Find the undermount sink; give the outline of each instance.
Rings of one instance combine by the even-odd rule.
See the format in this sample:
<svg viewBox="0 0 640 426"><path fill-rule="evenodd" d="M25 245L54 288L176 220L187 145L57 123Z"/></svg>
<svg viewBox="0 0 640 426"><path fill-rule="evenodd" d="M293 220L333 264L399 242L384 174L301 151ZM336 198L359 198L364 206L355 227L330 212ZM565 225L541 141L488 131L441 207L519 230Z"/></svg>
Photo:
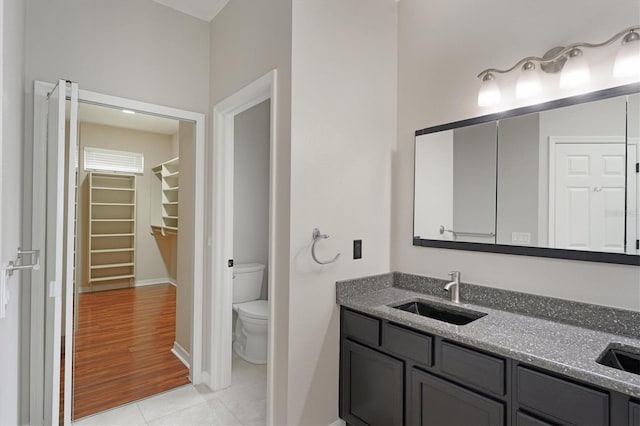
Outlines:
<svg viewBox="0 0 640 426"><path fill-rule="evenodd" d="M610 344L597 360L597 363L613 368L627 372L640 375L640 348L633 348L615 344Z"/></svg>
<svg viewBox="0 0 640 426"><path fill-rule="evenodd" d="M390 307L415 314L456 325L464 325L476 320L487 315L487 314L460 308L452 308L442 305L433 304L420 301L414 301L395 306L390 306Z"/></svg>

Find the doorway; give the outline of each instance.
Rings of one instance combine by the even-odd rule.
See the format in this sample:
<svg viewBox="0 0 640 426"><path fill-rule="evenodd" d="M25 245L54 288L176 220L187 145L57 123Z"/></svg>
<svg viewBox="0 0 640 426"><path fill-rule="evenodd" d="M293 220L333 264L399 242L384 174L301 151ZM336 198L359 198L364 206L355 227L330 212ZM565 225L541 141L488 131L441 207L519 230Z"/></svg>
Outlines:
<svg viewBox="0 0 640 426"><path fill-rule="evenodd" d="M277 71L273 70L222 101L214 106L213 117L214 122L213 151L210 158L214 171L214 186L211 194L215 221L213 225L214 238L211 262L213 271L211 299L212 314L210 318L211 342L210 352L211 378L211 389L218 390L232 386L233 345L234 341L233 317L234 257L236 253L234 249L234 158L236 118L242 113L265 102L269 105L268 188L268 206L267 221L268 259L265 268L267 287L267 317L266 410L266 424L273 423L272 397L274 393L272 376L274 357L274 301L278 299L277 288L274 284L275 250L274 243L275 221L274 209L275 189L276 116L276 91Z"/></svg>
<svg viewBox="0 0 640 426"><path fill-rule="evenodd" d="M63 423L70 424L72 415L71 402L74 323L74 300L85 293L74 292L73 273L60 280L59 292L54 282L49 283L48 295L33 292L31 301L32 321L30 384L30 416L33 424L42 423L58 424L58 393L62 381L64 398ZM180 353L179 345L173 345L172 351L188 366L191 383L201 383L203 261L204 253L203 234L194 230L204 228L204 216L202 212L204 193L203 179L204 115L75 89L80 102L114 108L120 113L126 111L158 117L168 117L187 123L191 129L192 151L188 159L184 178L191 189L189 209L180 227L181 233L190 234L184 247L190 256L179 279L193 284L183 302L191 308L186 323L189 328L186 339L191 353ZM66 197L71 201L66 209L36 209L45 193L53 197L62 193L47 185L46 170L55 149L47 145L47 122L48 98L55 85L36 81L34 93L34 196L33 239L34 246L43 246L42 241L48 240L50 221L66 222L67 231L76 228L72 195ZM94 246L91 235L113 233L107 239L131 236L118 227L130 226L129 230L138 228L131 210L136 210L135 199L109 199L103 194L96 198L96 207L101 213L88 215L90 223L94 218L100 230L88 235L87 254L94 250L96 255L123 256L133 247L122 246L122 240L113 246ZM115 269L112 276L129 282L128 291L135 282L136 255L125 259L98 259L93 267L89 265L85 276L99 278L89 283L89 290L98 283L108 281L113 288L119 286L111 278L103 280L105 273L89 274L92 270ZM67 164L69 181L73 180L77 165L71 152L76 150L75 131L78 111L72 107L68 118L70 133L67 153L64 149L56 151L62 160L57 164ZM133 193L137 188L130 184L136 177L111 176L104 173L97 177L96 192L104 191L108 188L121 192ZM64 323L45 332L40 324L50 324L50 315L56 312L44 309L49 300L56 301L53 305L60 306L63 293L65 298ZM176 228L178 203L169 200L167 210L160 214L161 219L167 216L168 222L155 228L161 233ZM73 232L67 232L67 272L73 269ZM63 328L65 332L64 381L55 370L60 366L60 343ZM75 84L62 81L57 86L62 87L62 96L68 97ZM32 288L44 287L44 276L32 278ZM44 359L55 361L42 366L36 359ZM145 227L148 235L155 229L149 224ZM68 194L74 192L70 184ZM152 192L149 187L144 192ZM154 284L148 282L137 284Z"/></svg>
<svg viewBox="0 0 640 426"><path fill-rule="evenodd" d="M78 108L78 147L74 308L74 330L72 380L72 421L189 383L189 351L190 305L183 301L191 291L192 282L178 275L178 259L185 260L179 253L179 241L183 247L185 240L179 232L179 211L190 212L193 206L179 198L180 170L180 150L187 157L193 146L193 123L131 111L80 102ZM64 400L61 396L61 415Z"/></svg>

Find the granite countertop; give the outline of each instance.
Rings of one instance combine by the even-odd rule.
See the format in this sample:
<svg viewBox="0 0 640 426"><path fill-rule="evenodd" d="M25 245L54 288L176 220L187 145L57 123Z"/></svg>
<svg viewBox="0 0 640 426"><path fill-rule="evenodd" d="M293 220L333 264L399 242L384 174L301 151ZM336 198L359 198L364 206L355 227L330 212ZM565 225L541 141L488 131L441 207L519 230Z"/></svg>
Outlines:
<svg viewBox="0 0 640 426"><path fill-rule="evenodd" d="M442 280L413 276L413 282L423 280L423 286L411 285L412 289L402 288L403 283L398 284L398 277L392 273L379 276L341 282L337 283L337 303L343 306L404 325L457 342L465 344L605 388L640 398L640 376L598 364L596 360L611 342L640 352L640 338L615 334L568 324L555 320L545 319L471 303L454 304L443 298L429 293L441 289ZM431 301L488 314L462 327L396 309L387 306L416 300ZM461 298L464 302L465 289L472 293L479 291L467 285L461 288ZM636 312L624 311L629 313L629 318L636 319ZM402 274L406 285L408 275ZM553 304L555 299L548 298L548 303ZM579 316L581 312L573 312L573 316ZM576 303L577 309L585 304ZM512 292L516 297L523 294Z"/></svg>

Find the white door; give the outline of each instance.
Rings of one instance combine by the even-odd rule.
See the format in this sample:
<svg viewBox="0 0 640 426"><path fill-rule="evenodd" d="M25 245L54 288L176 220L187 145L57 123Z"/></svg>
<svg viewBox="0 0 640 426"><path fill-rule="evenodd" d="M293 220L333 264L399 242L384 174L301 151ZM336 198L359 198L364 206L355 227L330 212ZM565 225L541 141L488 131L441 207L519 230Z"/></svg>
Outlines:
<svg viewBox="0 0 640 426"><path fill-rule="evenodd" d="M555 240L553 247L567 249L625 253L625 180L626 160L624 143L562 143L555 146L555 195L553 216L554 222L553 236Z"/></svg>
<svg viewBox="0 0 640 426"><path fill-rule="evenodd" d="M75 198L75 176L77 132L77 110L78 88L76 83L67 84L63 79L47 94L47 103L46 130L34 136L33 246L43 247L41 258L45 266L32 274L31 291L31 317L32 325L30 372L30 424L58 425L59 420L61 347L62 334L63 290L65 293L65 315L72 315L70 310L73 305L73 281ZM70 379L72 338L67 326L66 339L65 376ZM64 424L70 424L71 396L65 391ZM70 380L64 384L70 389Z"/></svg>

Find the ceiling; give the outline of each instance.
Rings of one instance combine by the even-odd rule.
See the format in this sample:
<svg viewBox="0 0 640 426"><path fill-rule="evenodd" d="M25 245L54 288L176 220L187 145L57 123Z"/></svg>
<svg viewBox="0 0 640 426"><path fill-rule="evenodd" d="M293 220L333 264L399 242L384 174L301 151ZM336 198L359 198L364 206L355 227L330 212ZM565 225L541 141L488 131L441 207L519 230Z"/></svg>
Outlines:
<svg viewBox="0 0 640 426"><path fill-rule="evenodd" d="M203 20L209 22L222 10L229 0L152 0L158 3L181 12Z"/></svg>
<svg viewBox="0 0 640 426"><path fill-rule="evenodd" d="M178 131L179 122L178 120L161 117L142 113L130 114L125 113L120 109L84 103L80 103L78 110L78 121L81 122L99 124L109 126L170 135L175 135Z"/></svg>

